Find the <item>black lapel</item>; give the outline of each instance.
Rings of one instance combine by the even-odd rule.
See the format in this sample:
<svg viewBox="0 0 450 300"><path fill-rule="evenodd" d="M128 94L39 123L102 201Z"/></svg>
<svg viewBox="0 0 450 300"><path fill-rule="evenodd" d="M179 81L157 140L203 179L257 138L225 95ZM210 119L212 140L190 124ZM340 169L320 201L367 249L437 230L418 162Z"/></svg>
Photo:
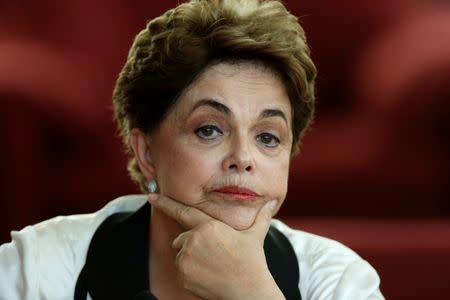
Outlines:
<svg viewBox="0 0 450 300"><path fill-rule="evenodd" d="M148 227L150 215L150 206L148 202L137 211L133 213L120 213L112 215L103 222L96 232L89 247L86 263L83 272L85 272L85 283L86 287L93 299L132 299L137 295L149 290L148 263Z"/></svg>
<svg viewBox="0 0 450 300"><path fill-rule="evenodd" d="M109 299L156 299L149 291L148 257L149 249L148 232L151 206L148 202L134 213L118 213L110 216L100 225L93 237L90 244L85 265L80 273L75 290L75 300L85 300L87 291L94 300ZM301 299L298 288L299 274L297 259L291 245L284 235L272 226L271 227L265 240L264 247L267 263L271 273L287 300L297 300Z"/></svg>
<svg viewBox="0 0 450 300"><path fill-rule="evenodd" d="M264 242L264 249L268 267L275 281L287 300L301 300L301 297L298 284L300 276L299 271L299 266L295 252L291 244L285 236L278 230L274 226L270 226L268 233Z"/></svg>

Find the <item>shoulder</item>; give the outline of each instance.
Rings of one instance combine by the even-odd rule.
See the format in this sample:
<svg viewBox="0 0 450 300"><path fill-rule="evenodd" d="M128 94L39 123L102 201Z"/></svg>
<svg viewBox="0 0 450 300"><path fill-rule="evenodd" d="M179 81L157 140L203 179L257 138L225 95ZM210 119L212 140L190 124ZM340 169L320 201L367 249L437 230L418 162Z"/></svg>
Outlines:
<svg viewBox="0 0 450 300"><path fill-rule="evenodd" d="M334 240L319 236L314 234L291 228L279 220L274 219L271 224L282 233L290 242L295 252L299 264L300 276L299 288L303 297L307 299L353 299L357 300L376 299L384 299L379 290L380 279L376 271L371 265L352 250L344 245Z"/></svg>
<svg viewBox="0 0 450 300"><path fill-rule="evenodd" d="M109 216L118 212L135 211L145 203L146 199L145 195L132 195L118 198L110 202L104 207L95 213L69 216L59 216L25 228L19 231L11 231L12 241L0 246L0 295L0 299L34 299L38 294L43 295L47 298L59 298L63 295L67 295L72 291L72 295L78 275L84 264L90 241L98 226Z"/></svg>

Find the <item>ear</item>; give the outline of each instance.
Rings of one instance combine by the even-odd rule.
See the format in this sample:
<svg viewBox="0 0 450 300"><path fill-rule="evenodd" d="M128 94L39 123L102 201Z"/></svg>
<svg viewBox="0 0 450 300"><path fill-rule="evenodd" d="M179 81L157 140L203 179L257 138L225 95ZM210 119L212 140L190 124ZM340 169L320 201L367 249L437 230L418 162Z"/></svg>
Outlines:
<svg viewBox="0 0 450 300"><path fill-rule="evenodd" d="M132 148L134 153L140 169L144 176L149 180L153 180L155 177L155 170L154 165L151 158L150 152L150 148L148 142L148 136L146 135L140 130L136 128L133 128L130 135L130 144Z"/></svg>

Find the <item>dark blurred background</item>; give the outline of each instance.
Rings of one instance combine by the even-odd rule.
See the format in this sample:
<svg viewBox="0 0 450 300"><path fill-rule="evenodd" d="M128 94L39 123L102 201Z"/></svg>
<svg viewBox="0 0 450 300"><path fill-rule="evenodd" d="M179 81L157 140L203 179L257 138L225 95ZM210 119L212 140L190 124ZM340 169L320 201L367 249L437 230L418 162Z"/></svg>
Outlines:
<svg viewBox="0 0 450 300"><path fill-rule="evenodd" d="M286 0L285 4L299 18L307 34L313 57L319 71L317 86L318 101L316 121L303 143L302 153L293 161L288 198L279 216L292 226L334 238L344 242L370 261L381 274L382 290L388 299L448 299L450 272L450 1L390 0L302 1ZM0 243L10 241L9 232L54 216L95 211L117 196L139 192L127 176L125 155L112 120L111 95L114 84L135 34L152 18L175 6L179 1L142 1L96 0L50 1L2 0L0 4L0 129L2 134L0 150Z"/></svg>

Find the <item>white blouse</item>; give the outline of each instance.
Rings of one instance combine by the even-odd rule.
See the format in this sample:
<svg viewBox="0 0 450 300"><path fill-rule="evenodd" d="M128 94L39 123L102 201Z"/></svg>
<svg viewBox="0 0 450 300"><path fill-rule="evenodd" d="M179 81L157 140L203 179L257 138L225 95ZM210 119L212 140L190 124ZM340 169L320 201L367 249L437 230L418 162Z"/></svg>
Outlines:
<svg viewBox="0 0 450 300"><path fill-rule="evenodd" d="M121 197L110 202L103 208L95 213L79 215L63 216L56 217L18 231L11 231L12 241L0 246L0 300L73 299L75 287L79 274L85 263L88 248L93 235L101 223L109 216L115 213L136 211L147 201L147 197L143 195L130 195ZM300 272L299 289L303 300L379 300L384 299L379 289L380 278L371 265L350 249L338 242L306 232L295 230L278 220L272 219L272 225L285 235L292 245L296 254Z"/></svg>

